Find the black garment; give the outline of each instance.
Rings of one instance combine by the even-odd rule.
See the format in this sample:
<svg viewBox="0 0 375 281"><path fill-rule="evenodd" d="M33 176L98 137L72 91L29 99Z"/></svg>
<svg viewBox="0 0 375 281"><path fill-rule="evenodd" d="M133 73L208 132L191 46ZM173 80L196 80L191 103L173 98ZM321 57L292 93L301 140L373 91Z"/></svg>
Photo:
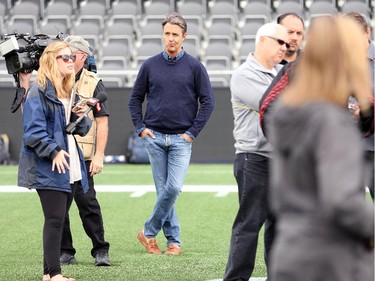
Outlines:
<svg viewBox="0 0 375 281"><path fill-rule="evenodd" d="M60 259L60 250L61 240L65 215L67 214L71 205L73 199L73 195L77 188L77 181L71 187L72 193L53 190L42 189L38 189L37 192L39 196L45 220L44 222L43 233L44 271L43 275L49 274L51 278L56 275L61 274Z"/></svg>
<svg viewBox="0 0 375 281"><path fill-rule="evenodd" d="M294 61L300 56L302 50L300 48L297 52L297 56L295 60L291 61L286 61L288 60L282 59L282 61L278 64L285 65Z"/></svg>
<svg viewBox="0 0 375 281"><path fill-rule="evenodd" d="M232 228L232 232L230 244L229 256L225 272L224 281L237 281L244 280L248 281L254 269L258 242L258 236L261 228L265 223L264 240L264 257L268 269L269 267L269 255L274 238L275 228L275 222L269 211L268 204L269 180L269 164L270 159L264 156L253 153L242 153L236 155L234 166L234 174L238 185L239 209Z"/></svg>
<svg viewBox="0 0 375 281"><path fill-rule="evenodd" d="M278 64L285 65L289 63L289 62L284 59Z"/></svg>
<svg viewBox="0 0 375 281"><path fill-rule="evenodd" d="M91 251L91 255L95 258L96 253L100 251L108 252L109 248L109 243L105 241L104 236L104 231L103 222L100 205L96 198L96 192L94 188L94 182L93 178L89 172L89 168L92 161L85 161L88 177L89 185L89 189L87 193L84 193L81 188L78 188L74 195L74 199L77 205L84 229L86 233L90 238L92 240L93 248ZM64 229L61 244L61 252L66 252L73 255L77 252L73 246L73 241L70 228L69 214L67 213L65 220Z"/></svg>
<svg viewBox="0 0 375 281"><path fill-rule="evenodd" d="M371 197L373 200L374 202L374 151L366 151L365 154L366 160L366 164L368 168L368 170L369 176L367 177L368 181L367 183L366 183L370 193Z"/></svg>

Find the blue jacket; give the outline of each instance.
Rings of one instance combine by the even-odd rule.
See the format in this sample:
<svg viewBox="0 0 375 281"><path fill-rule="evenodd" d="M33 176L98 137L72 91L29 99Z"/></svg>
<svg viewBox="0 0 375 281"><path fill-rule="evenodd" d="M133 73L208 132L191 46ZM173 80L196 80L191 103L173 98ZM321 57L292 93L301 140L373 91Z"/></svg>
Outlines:
<svg viewBox="0 0 375 281"><path fill-rule="evenodd" d="M52 160L60 150L64 150L68 152L68 143L67 134L65 130L66 124L66 115L63 104L57 99L55 89L49 81L46 91L35 83L31 86L24 104L23 117L23 137L21 150L19 160L18 185L23 187L39 189L47 189L67 192L71 192L70 185L70 173L66 170L66 174L60 173L56 170L52 172ZM82 178L81 182L85 193L88 189L88 183L85 162L81 150L78 149L80 159ZM91 121L87 116L78 125L75 133L83 136L88 132L91 126ZM72 113L71 122L79 117Z"/></svg>

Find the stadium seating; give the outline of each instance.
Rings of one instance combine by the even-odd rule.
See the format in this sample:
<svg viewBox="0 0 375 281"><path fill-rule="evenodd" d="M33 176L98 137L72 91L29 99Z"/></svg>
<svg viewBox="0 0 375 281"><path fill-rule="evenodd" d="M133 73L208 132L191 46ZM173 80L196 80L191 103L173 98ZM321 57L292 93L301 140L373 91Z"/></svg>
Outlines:
<svg viewBox="0 0 375 281"><path fill-rule="evenodd" d="M103 17L103 18L107 15L109 10L111 6L111 4L110 0L88 0L90 1L80 2L79 10L79 14L83 16L87 15L90 16L94 15Z"/></svg>
<svg viewBox="0 0 375 281"><path fill-rule="evenodd" d="M0 2L0 30L4 30L4 24L6 15L7 17L7 13L8 9L7 6L5 2Z"/></svg>
<svg viewBox="0 0 375 281"><path fill-rule="evenodd" d="M13 33L18 32L16 33L23 34L28 33L31 35L37 33L37 22L36 18L35 18L30 15L13 15L8 22L8 23L5 28L5 32L9 34L9 33Z"/></svg>
<svg viewBox="0 0 375 281"><path fill-rule="evenodd" d="M360 13L364 15L368 18L371 18L372 14L370 7L366 1L354 0L356 1L346 1L342 7L341 10L341 12L346 13L353 11L359 12Z"/></svg>
<svg viewBox="0 0 375 281"><path fill-rule="evenodd" d="M231 38L233 41L235 38L235 29L237 24L232 17L231 17L223 15L221 16L212 16L210 19L210 23L208 27L207 28L207 38L209 38L213 36L227 36Z"/></svg>
<svg viewBox="0 0 375 281"><path fill-rule="evenodd" d="M239 32L242 38L249 36L255 36L257 31L261 26L267 22L266 19L267 18L255 16L253 17L246 17L246 18L243 23L239 28Z"/></svg>
<svg viewBox="0 0 375 281"><path fill-rule="evenodd" d="M0 27L1 35L15 31L33 34L42 33L55 37L60 31L65 34L80 35L87 39L92 46L98 63L98 72L103 67L103 75L108 84L116 87L131 86L137 71L144 60L163 50L162 32L161 23L167 13L176 11L183 15L188 25L187 38L183 44L184 49L205 64L215 85L227 86L230 80L228 73L244 61L250 52L255 50L255 34L262 24L275 21L278 15L285 12L295 12L303 17L308 27L310 19L317 16L338 13L346 13L354 10L367 16L372 27L374 27L374 0L368 0L1 0L0 5ZM4 58L0 57L0 87L8 86L13 79L4 68ZM21 46L26 42L19 42Z"/></svg>
<svg viewBox="0 0 375 281"><path fill-rule="evenodd" d="M112 4L108 14L108 20L110 21L114 18L128 17L133 19L133 25L136 26L138 25L137 20L139 15L141 15L142 11L142 6L140 0L119 0L112 2Z"/></svg>
<svg viewBox="0 0 375 281"><path fill-rule="evenodd" d="M98 69L98 74L103 81L106 87L123 87L127 83L127 79L126 75L122 73L124 69L128 69L128 62L124 56L113 56L115 55L107 56L103 55L100 61L99 60L97 65Z"/></svg>
<svg viewBox="0 0 375 281"><path fill-rule="evenodd" d="M60 32L64 34L70 34L71 26L70 16L62 16L56 15L58 16L51 15L53 16L48 16L41 22L40 29L40 33L46 34L47 35L51 37L55 37Z"/></svg>
<svg viewBox="0 0 375 281"><path fill-rule="evenodd" d="M246 21L247 18L263 18L265 22L269 22L271 19L271 6L268 5L264 2L260 2L257 1L253 2L249 2L240 10L239 23Z"/></svg>
<svg viewBox="0 0 375 281"><path fill-rule="evenodd" d="M76 3L76 1L74 5L72 2L64 1L59 1L55 0L47 5L45 9L45 15L40 23L40 32L49 35L55 35L59 32L63 32L65 34L70 34L70 30L74 19Z"/></svg>
<svg viewBox="0 0 375 281"><path fill-rule="evenodd" d="M282 0L284 1L280 1L276 11L278 15L289 12L293 12L297 14L303 18L306 18L306 10L302 1L298 0Z"/></svg>
<svg viewBox="0 0 375 281"><path fill-rule="evenodd" d="M332 15L338 12L337 8L334 2L335 1L323 0L316 0L318 1L313 1L309 9L309 11L310 19L315 17L320 16Z"/></svg>
<svg viewBox="0 0 375 281"><path fill-rule="evenodd" d="M191 17L190 15L184 17L188 27L187 32L188 36L193 35L200 38L202 37L203 23L202 19L201 17L192 15Z"/></svg>
<svg viewBox="0 0 375 281"><path fill-rule="evenodd" d="M101 49L101 55L106 57L117 56L115 57L120 57L120 56L127 60L131 59L132 45L133 47L132 39L129 37L125 35L113 35L108 37L106 41L103 45Z"/></svg>
<svg viewBox="0 0 375 281"><path fill-rule="evenodd" d="M207 4L206 0L182 0L177 2L176 7L177 11L181 14L185 16L196 16L204 19L206 18L207 8Z"/></svg>
<svg viewBox="0 0 375 281"><path fill-rule="evenodd" d="M156 35L143 35L139 43L136 45L140 45L136 47L133 68L138 69L145 60L150 57L157 54L158 53L162 52L163 48L163 43L161 37Z"/></svg>
<svg viewBox="0 0 375 281"><path fill-rule="evenodd" d="M163 17L170 12L175 11L175 1L171 0L151 0L153 1L149 1L145 2L144 9L146 18L147 17L151 16Z"/></svg>
<svg viewBox="0 0 375 281"><path fill-rule="evenodd" d="M183 44L183 48L186 52L195 57L199 59L200 59L200 38L194 35L188 35L186 39L184 40Z"/></svg>
<svg viewBox="0 0 375 281"><path fill-rule="evenodd" d="M13 3L15 3L11 12L11 16L28 15L29 15L38 20L42 19L44 17L45 13L45 4L44 0L19 0Z"/></svg>

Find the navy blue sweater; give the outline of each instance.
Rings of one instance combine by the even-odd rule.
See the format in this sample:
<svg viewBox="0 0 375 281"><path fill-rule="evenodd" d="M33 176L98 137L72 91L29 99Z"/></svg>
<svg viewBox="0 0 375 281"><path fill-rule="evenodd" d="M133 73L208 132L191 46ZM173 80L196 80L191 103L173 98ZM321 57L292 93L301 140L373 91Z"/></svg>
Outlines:
<svg viewBox="0 0 375 281"><path fill-rule="evenodd" d="M187 131L196 138L208 120L214 108L214 97L213 92L207 72L202 63L195 58L186 53L181 58L175 61L167 61L161 53L148 59L142 64L130 96L129 103L129 107L132 120L135 127L138 132L145 127L166 134L181 134ZM143 118L142 105L147 96L147 105L144 117Z"/></svg>

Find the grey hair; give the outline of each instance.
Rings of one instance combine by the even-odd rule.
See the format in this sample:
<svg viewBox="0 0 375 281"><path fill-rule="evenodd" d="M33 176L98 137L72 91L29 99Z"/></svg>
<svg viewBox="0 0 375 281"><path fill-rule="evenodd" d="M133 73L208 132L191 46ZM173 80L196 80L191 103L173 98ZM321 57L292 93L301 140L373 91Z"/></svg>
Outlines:
<svg viewBox="0 0 375 281"><path fill-rule="evenodd" d="M260 37L267 36L274 36L275 32L280 28L284 29L286 28L281 25L276 23L267 23L265 24L259 28L256 34L256 42L254 43L258 44L260 39Z"/></svg>
<svg viewBox="0 0 375 281"><path fill-rule="evenodd" d="M187 24L186 22L180 14L176 12L171 12L173 13L168 14L162 24L163 29L164 27L167 23L175 25L177 25L182 28L182 32L184 35L187 31Z"/></svg>

